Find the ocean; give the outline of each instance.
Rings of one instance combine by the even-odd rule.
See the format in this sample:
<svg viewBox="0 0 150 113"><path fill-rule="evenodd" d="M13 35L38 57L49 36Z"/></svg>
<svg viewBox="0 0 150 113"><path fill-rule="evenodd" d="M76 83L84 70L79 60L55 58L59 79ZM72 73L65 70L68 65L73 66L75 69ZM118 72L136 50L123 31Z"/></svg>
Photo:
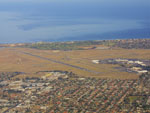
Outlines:
<svg viewBox="0 0 150 113"><path fill-rule="evenodd" d="M51 1L43 2L39 0L36 3L31 0L27 0L27 2L20 2L17 0L12 1L6 0L6 2L0 2L0 43L22 43L31 42L48 41L52 42L61 41L65 41L88 40L104 40L136 38L150 38L150 2L144 0L134 1L136 0L130 1L129 0L122 2L116 1L115 3L102 0L103 1L94 0L93 2L89 0L86 2L85 0L81 1L75 1L73 0L69 2L65 0L60 1L62 2L55 1ZM134 7L130 2L134 3Z"/></svg>

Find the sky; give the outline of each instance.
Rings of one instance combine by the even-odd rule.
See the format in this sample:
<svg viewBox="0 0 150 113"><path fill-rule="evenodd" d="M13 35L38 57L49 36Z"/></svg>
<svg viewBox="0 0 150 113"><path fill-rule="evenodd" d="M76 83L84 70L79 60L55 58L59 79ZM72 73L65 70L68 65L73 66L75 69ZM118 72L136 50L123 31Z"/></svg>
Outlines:
<svg viewBox="0 0 150 113"><path fill-rule="evenodd" d="M135 38L150 38L150 0L0 0L0 43L21 43L26 42L49 41L61 41L82 40L102 40L106 39Z"/></svg>

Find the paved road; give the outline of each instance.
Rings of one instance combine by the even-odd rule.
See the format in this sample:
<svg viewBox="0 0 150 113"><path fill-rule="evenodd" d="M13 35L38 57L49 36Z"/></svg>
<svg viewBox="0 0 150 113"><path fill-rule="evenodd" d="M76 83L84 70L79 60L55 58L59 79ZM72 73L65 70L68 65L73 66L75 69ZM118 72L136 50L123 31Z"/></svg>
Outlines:
<svg viewBox="0 0 150 113"><path fill-rule="evenodd" d="M70 64L65 63L60 61L57 61L53 59L44 57L37 55L26 52L24 52L16 50L17 51L23 54L29 55L32 56L45 60L49 61L60 64L64 65L78 69L92 73L97 74L101 73L99 72L98 72L91 70L81 67Z"/></svg>

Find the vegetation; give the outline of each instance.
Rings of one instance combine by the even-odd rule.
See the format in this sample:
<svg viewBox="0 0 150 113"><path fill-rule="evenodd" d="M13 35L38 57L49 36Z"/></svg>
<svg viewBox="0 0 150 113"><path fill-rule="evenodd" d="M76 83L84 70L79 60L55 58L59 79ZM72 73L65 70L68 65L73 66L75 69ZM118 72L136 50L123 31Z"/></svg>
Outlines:
<svg viewBox="0 0 150 113"><path fill-rule="evenodd" d="M45 50L75 50L93 49L94 49L98 47L103 47L116 48L133 49L150 49L150 39L131 39L121 40L117 39L119 40L97 40L81 41L64 42L45 42L29 43L24 43L20 44L22 43L12 44L0 44L0 47L18 47L31 48Z"/></svg>
<svg viewBox="0 0 150 113"><path fill-rule="evenodd" d="M150 39L128 39L126 40L106 40L90 41L83 41L67 42L56 42L52 43L46 42L42 42L30 44L21 45L21 47L25 47L46 50L81 50L86 49L81 47L92 46L94 47L90 49L95 49L95 46L100 45L109 47L113 48L113 47L129 49L150 49Z"/></svg>
<svg viewBox="0 0 150 113"><path fill-rule="evenodd" d="M84 49L80 47L83 46L87 46L100 44L100 42L98 41L78 41L76 42L62 42L48 43L44 42L40 43L26 44L24 47L32 48L46 50L80 50Z"/></svg>

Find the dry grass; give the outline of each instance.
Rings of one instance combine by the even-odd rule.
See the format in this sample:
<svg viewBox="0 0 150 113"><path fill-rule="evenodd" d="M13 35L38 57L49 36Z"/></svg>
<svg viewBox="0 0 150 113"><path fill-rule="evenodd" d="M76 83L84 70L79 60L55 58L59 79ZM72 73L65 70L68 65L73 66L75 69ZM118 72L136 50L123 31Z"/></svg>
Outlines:
<svg viewBox="0 0 150 113"><path fill-rule="evenodd" d="M41 50L31 49L21 48L18 48L14 49L1 49L0 52L0 67L1 71L8 72L14 71L25 72L30 76L38 76L34 74L38 71L55 70L71 71L77 74L84 76L91 76L101 78L109 78L128 79L135 79L139 76L133 73L121 72L118 70L114 69L115 65L103 64L93 64L90 60L97 59L117 58L126 58L145 59L150 59L150 50L144 50L140 49L136 50L118 49L108 50L81 50L67 51L63 51L55 52L51 50ZM71 67L45 60L21 53L17 51L22 51L30 53L44 57L53 59L59 61L74 65L85 68L95 71L100 72L99 74L95 74L90 72L88 72Z"/></svg>

